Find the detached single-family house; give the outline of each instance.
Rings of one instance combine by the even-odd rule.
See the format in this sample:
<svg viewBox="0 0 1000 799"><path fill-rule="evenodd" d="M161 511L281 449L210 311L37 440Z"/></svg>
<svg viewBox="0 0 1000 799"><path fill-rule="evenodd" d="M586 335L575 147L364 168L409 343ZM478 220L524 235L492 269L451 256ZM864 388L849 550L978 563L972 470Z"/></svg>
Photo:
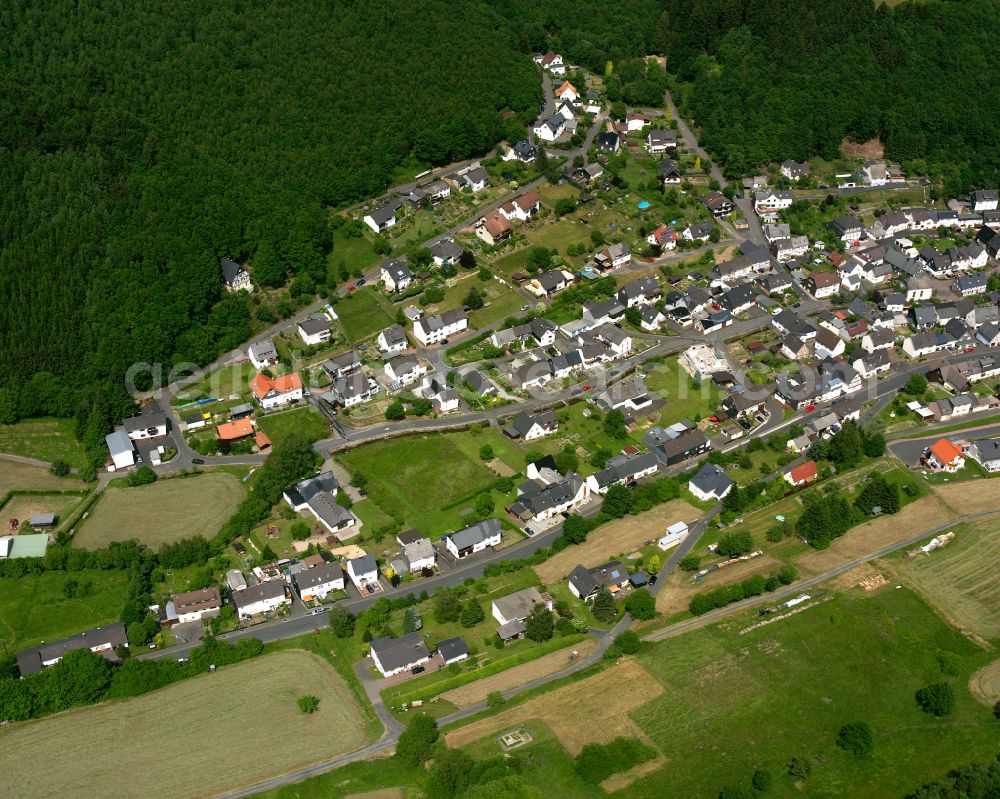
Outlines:
<svg viewBox="0 0 1000 799"><path fill-rule="evenodd" d="M814 351L816 356L821 359L832 359L837 357L844 352L846 345L845 340L825 327L821 327L816 336L814 346Z"/></svg>
<svg viewBox="0 0 1000 799"><path fill-rule="evenodd" d="M790 180L799 180L804 177L808 177L810 173L810 166L808 162L799 163L792 160L786 160L781 163L780 168L781 174Z"/></svg>
<svg viewBox="0 0 1000 799"><path fill-rule="evenodd" d="M387 259L382 263L380 271L380 281L387 292L402 292L412 283L412 274L407 264L405 257L393 259Z"/></svg>
<svg viewBox="0 0 1000 799"><path fill-rule="evenodd" d="M187 623L213 617L218 616L222 605L220 593L217 587L210 587L192 591L176 594L170 598L177 616L177 623Z"/></svg>
<svg viewBox="0 0 1000 799"><path fill-rule="evenodd" d="M559 87L554 90L554 94L556 98L574 103L579 99L581 95L574 85L568 81L564 81Z"/></svg>
<svg viewBox="0 0 1000 799"><path fill-rule="evenodd" d="M271 613L289 602L285 589L285 583L281 580L268 580L232 593L232 601L239 619L247 620L259 615Z"/></svg>
<svg viewBox="0 0 1000 799"><path fill-rule="evenodd" d="M796 487L815 481L818 476L817 464L813 460L809 460L799 465L794 467L783 475L783 479L788 482L791 486Z"/></svg>
<svg viewBox="0 0 1000 799"><path fill-rule="evenodd" d="M304 392L302 381L298 373L294 372L279 377L271 378L262 373L258 373L250 382L250 388L255 398L266 411L274 408L299 401L303 398Z"/></svg>
<svg viewBox="0 0 1000 799"><path fill-rule="evenodd" d="M826 225L843 243L853 243L857 241L862 237L864 228L861 222L853 216L848 215L844 215L836 218Z"/></svg>
<svg viewBox="0 0 1000 799"><path fill-rule="evenodd" d="M814 272L802 283L816 299L823 299L831 297L840 290L840 276L834 272Z"/></svg>
<svg viewBox="0 0 1000 799"><path fill-rule="evenodd" d="M295 573L295 584L303 601L324 600L334 591L341 591L345 589L345 577L340 561L332 561Z"/></svg>
<svg viewBox="0 0 1000 799"><path fill-rule="evenodd" d="M562 56L549 50L544 56L539 56L535 58L536 62L540 64L542 68L556 75L564 75L566 71Z"/></svg>
<svg viewBox="0 0 1000 799"><path fill-rule="evenodd" d="M928 451L927 462L932 469L949 473L954 473L961 470L965 464L965 458L961 448L945 437L932 444Z"/></svg>
<svg viewBox="0 0 1000 799"><path fill-rule="evenodd" d="M440 266L452 265L458 261L462 254L463 248L457 244L450 238L442 238L428 246L432 255L435 265Z"/></svg>
<svg viewBox="0 0 1000 799"><path fill-rule="evenodd" d="M346 564L348 575L360 593L364 596L369 586L378 586L379 579L378 574L378 566L375 558L371 555L365 555L349 559Z"/></svg>
<svg viewBox="0 0 1000 799"><path fill-rule="evenodd" d="M599 270L609 270L627 265L631 260L631 250L628 244L624 243L616 243L594 254L595 264Z"/></svg>
<svg viewBox="0 0 1000 799"><path fill-rule="evenodd" d="M598 137L598 143L600 151L606 153L616 154L621 146L621 139L617 133L613 132L601 132Z"/></svg>
<svg viewBox="0 0 1000 799"><path fill-rule="evenodd" d="M278 354L272 339L268 338L252 343L248 349L248 356L251 363L256 369L261 370L276 365L279 361Z"/></svg>
<svg viewBox="0 0 1000 799"><path fill-rule="evenodd" d="M167 435L168 421L166 414L161 412L146 413L124 419L122 427L132 441L161 438Z"/></svg>
<svg viewBox="0 0 1000 799"><path fill-rule="evenodd" d="M601 587L606 587L614 596L629 585L629 573L626 567L619 561L612 561L590 569L578 564L570 574L568 580L569 592L585 602L590 602L595 599Z"/></svg>
<svg viewBox="0 0 1000 799"><path fill-rule="evenodd" d="M71 636L17 652L16 659L19 671L22 677L37 673L58 662L68 653L81 649L88 649L109 660L117 661L115 650L118 646L129 647L125 626L122 622L117 622L84 631Z"/></svg>
<svg viewBox="0 0 1000 799"><path fill-rule="evenodd" d="M512 420L511 426L516 435L525 441L531 441L549 435L558 431L558 420L554 410L543 410L533 413L522 411Z"/></svg>
<svg viewBox="0 0 1000 799"><path fill-rule="evenodd" d="M298 332L304 343L308 346L314 346L324 342L330 341L332 337L329 320L325 316L311 318L304 320L297 325Z"/></svg>
<svg viewBox="0 0 1000 799"><path fill-rule="evenodd" d="M676 149L678 142L676 132L672 130L653 129L647 134L646 143L646 147L650 154L662 154Z"/></svg>
<svg viewBox="0 0 1000 799"><path fill-rule="evenodd" d="M967 448L966 453L978 463L990 474L1000 472L1000 440L996 439L983 439L972 442Z"/></svg>
<svg viewBox="0 0 1000 799"><path fill-rule="evenodd" d="M665 159L660 161L658 168L658 174L661 185L680 185L682 178L677 162L671 159Z"/></svg>
<svg viewBox="0 0 1000 799"><path fill-rule="evenodd" d="M370 655L374 664L383 677L390 677L405 671L415 669L430 660L430 653L420 634L416 632L411 632L399 638L373 638L370 645Z"/></svg>
<svg viewBox="0 0 1000 799"><path fill-rule="evenodd" d="M981 273L974 273L972 274L964 275L956 279L952 285L952 290L961 297L968 297L986 293L987 287L987 278L985 274Z"/></svg>
<svg viewBox="0 0 1000 799"><path fill-rule="evenodd" d="M380 333L377 339L377 344L381 352L386 355L390 355L398 353L407 348L408 342L405 332L399 325L393 325Z"/></svg>
<svg viewBox="0 0 1000 799"><path fill-rule="evenodd" d="M870 161L864 164L862 168L861 176L864 183L869 186L884 186L889 180L889 176L887 168L884 162Z"/></svg>
<svg viewBox="0 0 1000 799"><path fill-rule="evenodd" d="M402 386L410 385L427 373L427 369L417 357L412 355L403 355L386 362L384 369L385 375L392 381Z"/></svg>
<svg viewBox="0 0 1000 799"><path fill-rule="evenodd" d="M424 346L444 342L447 338L468 328L468 318L463 308L457 308L446 311L440 315L429 317L423 317L415 321L413 331L414 337Z"/></svg>
<svg viewBox="0 0 1000 799"><path fill-rule="evenodd" d="M441 657L444 665L448 665L459 662L468 658L469 654L468 644L460 637L454 637L439 642L437 646L437 652Z"/></svg>
<svg viewBox="0 0 1000 799"><path fill-rule="evenodd" d="M877 328L869 331L861 340L860 346L865 352L870 353L880 350L891 350L894 345L894 335L892 330L883 328Z"/></svg>
<svg viewBox="0 0 1000 799"><path fill-rule="evenodd" d="M794 197L792 191L767 189L762 191L755 192L754 197L754 209L759 213L767 213L785 209L790 207L794 201Z"/></svg>
<svg viewBox="0 0 1000 799"><path fill-rule="evenodd" d="M891 362L888 349L880 349L865 355L854 360L852 366L863 378L867 379L880 373L887 371L891 368Z"/></svg>
<svg viewBox="0 0 1000 799"><path fill-rule="evenodd" d="M548 117L533 128L534 134L541 140L545 142L550 142L554 141L565 132L567 122L566 117L559 113L555 113Z"/></svg>
<svg viewBox="0 0 1000 799"><path fill-rule="evenodd" d="M416 573L426 569L433 569L436 562L436 551L432 543L429 539L421 537L414 541L404 544L402 548L402 556L408 567L410 573Z"/></svg>
<svg viewBox="0 0 1000 799"><path fill-rule="evenodd" d="M498 546L502 539L502 535L500 521L495 518L489 518L454 533L447 535L443 539L447 550L458 560L480 552L490 547Z"/></svg>
<svg viewBox="0 0 1000 799"><path fill-rule="evenodd" d="M702 202L708 211L716 218L725 218L732 214L735 208L732 202L722 194L716 191L708 191L702 198Z"/></svg>
<svg viewBox="0 0 1000 799"><path fill-rule="evenodd" d="M398 199L394 199L383 203L363 217L363 221L376 233L380 233L392 227L397 224L397 213L402 206L402 201Z"/></svg>
<svg viewBox="0 0 1000 799"><path fill-rule="evenodd" d="M697 499L704 501L712 500L720 501L732 491L733 482L718 465L706 462L694 477L689 480L688 489Z"/></svg>
<svg viewBox="0 0 1000 799"><path fill-rule="evenodd" d="M512 232L511 224L499 209L488 213L475 224L475 235L490 245L495 245L509 238Z"/></svg>
<svg viewBox="0 0 1000 799"><path fill-rule="evenodd" d="M250 274L244 267L232 260L224 258L220 260L220 269L223 282L227 290L231 292L240 291L252 291L253 289Z"/></svg>
<svg viewBox="0 0 1000 799"><path fill-rule="evenodd" d="M552 611L554 604L552 597L542 593L534 585L492 601L492 615L501 626L514 621L523 621L528 618L536 605L543 605L547 610Z"/></svg>

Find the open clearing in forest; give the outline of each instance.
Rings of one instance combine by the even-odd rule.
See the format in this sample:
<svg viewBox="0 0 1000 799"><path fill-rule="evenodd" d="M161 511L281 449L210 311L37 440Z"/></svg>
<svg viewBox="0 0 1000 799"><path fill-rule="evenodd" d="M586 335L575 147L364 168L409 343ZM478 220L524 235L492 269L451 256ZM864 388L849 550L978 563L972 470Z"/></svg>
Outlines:
<svg viewBox="0 0 1000 799"><path fill-rule="evenodd" d="M134 698L66 712L47 719L17 724L0 733L0 743L6 758L5 779L8 795L38 799L89 795L97 785L113 785L112 795L127 798L189 799L211 796L329 757L354 750L365 743L365 724L347 686L326 661L304 651L286 651L256 658ZM320 698L318 710L312 714L301 713L296 700L306 694Z"/></svg>

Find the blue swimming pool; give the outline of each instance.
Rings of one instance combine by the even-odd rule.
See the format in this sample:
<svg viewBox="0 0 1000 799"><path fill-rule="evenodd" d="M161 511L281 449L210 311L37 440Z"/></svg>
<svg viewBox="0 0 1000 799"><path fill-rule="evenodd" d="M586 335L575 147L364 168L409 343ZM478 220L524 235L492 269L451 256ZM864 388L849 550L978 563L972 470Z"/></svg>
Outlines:
<svg viewBox="0 0 1000 799"><path fill-rule="evenodd" d="M650 202L644 200L638 203L638 208L640 209L644 209L650 206Z"/></svg>

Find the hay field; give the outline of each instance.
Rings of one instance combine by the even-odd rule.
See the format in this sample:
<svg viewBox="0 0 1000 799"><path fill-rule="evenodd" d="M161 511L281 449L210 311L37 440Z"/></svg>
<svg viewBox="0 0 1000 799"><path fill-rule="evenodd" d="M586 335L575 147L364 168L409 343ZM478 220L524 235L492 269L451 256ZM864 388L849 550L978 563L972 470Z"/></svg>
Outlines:
<svg viewBox="0 0 1000 799"><path fill-rule="evenodd" d="M992 511L1000 512L1000 480L987 482L983 480L968 481L933 485L932 490L934 494L953 509L957 515L961 515Z"/></svg>
<svg viewBox="0 0 1000 799"><path fill-rule="evenodd" d="M79 490L87 487L85 483L73 478L60 478L52 475L45 469L0 459L0 499L11 491L42 490L52 489L59 490Z"/></svg>
<svg viewBox="0 0 1000 799"><path fill-rule="evenodd" d="M571 754L576 756L585 744L593 742L608 742L619 736L646 737L629 716L629 712L657 697L663 692L663 685L651 676L636 660L625 660L619 665L577 682L564 686L495 715L451 731L444 737L449 747L461 747L492 734L497 734L532 719L537 719L547 725Z"/></svg>
<svg viewBox="0 0 1000 799"><path fill-rule="evenodd" d="M702 512L683 500L675 499L635 516L628 516L605 525L591 532L584 544L568 547L534 568L543 583L554 583L566 577L577 564L595 566L618 554L630 552L642 545L647 541L661 538L670 524L679 521L690 523L701 517Z"/></svg>
<svg viewBox="0 0 1000 799"><path fill-rule="evenodd" d="M570 652L576 651L581 658L587 656L596 648L597 642L591 637L572 646L553 652L531 661L443 693L439 697L454 704L460 709L484 700L490 692L510 689L556 672L568 665Z"/></svg>
<svg viewBox="0 0 1000 799"><path fill-rule="evenodd" d="M991 519L975 523L955 526L956 537L944 548L909 558L892 559L892 567L898 575L917 590L933 606L937 608L960 629L967 629L987 639L1000 637L1000 582L997 578L997 565L1000 560L1000 519Z"/></svg>
<svg viewBox="0 0 1000 799"><path fill-rule="evenodd" d="M90 511L90 516L79 528L74 538L75 546L92 549L101 548L113 541L122 541L134 538L143 543L154 547L198 534L210 539L232 514L244 495L244 489L239 479L227 473L215 472L186 478L174 478L139 487L108 488Z"/></svg>
<svg viewBox="0 0 1000 799"><path fill-rule="evenodd" d="M106 786L108 794L121 798L193 799L210 796L357 748L366 742L362 717L343 681L325 661L304 651L285 651L235 665L136 698L70 711L39 721L18 724L0 732L0 744L5 754L6 795L42 799L93 795L96 786ZM296 698L309 693L320 698L319 710L306 716L297 707Z"/></svg>

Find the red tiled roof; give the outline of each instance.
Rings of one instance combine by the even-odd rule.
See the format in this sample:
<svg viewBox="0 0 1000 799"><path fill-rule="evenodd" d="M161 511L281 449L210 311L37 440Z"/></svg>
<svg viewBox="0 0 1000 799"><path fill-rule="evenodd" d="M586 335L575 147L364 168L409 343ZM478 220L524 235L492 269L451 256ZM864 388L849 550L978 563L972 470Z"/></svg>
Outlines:
<svg viewBox="0 0 1000 799"><path fill-rule="evenodd" d="M809 460L804 463L792 468L790 472L791 480L795 484L811 480L816 478L818 473L815 461Z"/></svg>
<svg viewBox="0 0 1000 799"><path fill-rule="evenodd" d="M948 439L942 438L930 447L930 451L939 462L944 465L948 465L963 454L961 449Z"/></svg>

